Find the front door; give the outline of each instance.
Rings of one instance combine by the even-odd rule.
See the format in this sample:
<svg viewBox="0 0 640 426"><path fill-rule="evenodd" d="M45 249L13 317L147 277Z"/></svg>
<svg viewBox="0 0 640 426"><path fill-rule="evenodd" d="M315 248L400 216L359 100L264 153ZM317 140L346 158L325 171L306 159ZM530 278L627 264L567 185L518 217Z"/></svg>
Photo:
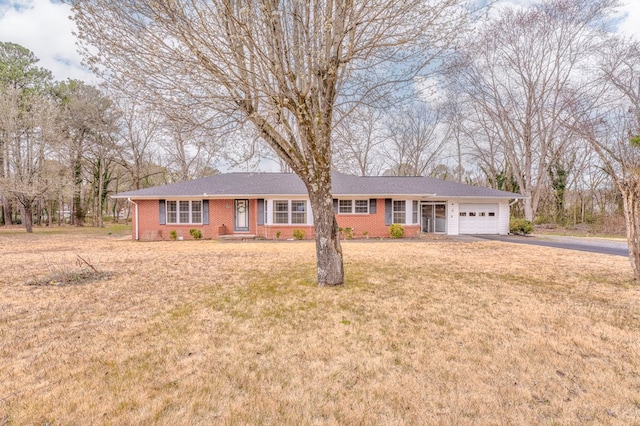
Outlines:
<svg viewBox="0 0 640 426"><path fill-rule="evenodd" d="M249 200L235 200L235 208L234 231L238 231L243 232L249 231Z"/></svg>
<svg viewBox="0 0 640 426"><path fill-rule="evenodd" d="M424 203L421 207L421 232L430 233L446 233L446 203Z"/></svg>

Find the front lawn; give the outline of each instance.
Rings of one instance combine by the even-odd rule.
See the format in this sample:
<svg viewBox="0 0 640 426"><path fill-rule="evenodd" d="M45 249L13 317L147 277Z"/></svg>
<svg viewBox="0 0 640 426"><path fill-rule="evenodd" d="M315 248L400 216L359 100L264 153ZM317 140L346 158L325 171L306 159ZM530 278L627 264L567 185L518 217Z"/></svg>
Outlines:
<svg viewBox="0 0 640 426"><path fill-rule="evenodd" d="M342 288L319 289L315 285L315 245L311 242L252 242L220 243L216 241L135 242L124 236L70 229L66 232L0 233L0 424L397 424L640 424L640 286L634 285L627 258L495 242L407 241L390 244L383 241L349 241L344 243L347 284ZM93 280L65 282L49 278L93 269L102 273Z"/></svg>

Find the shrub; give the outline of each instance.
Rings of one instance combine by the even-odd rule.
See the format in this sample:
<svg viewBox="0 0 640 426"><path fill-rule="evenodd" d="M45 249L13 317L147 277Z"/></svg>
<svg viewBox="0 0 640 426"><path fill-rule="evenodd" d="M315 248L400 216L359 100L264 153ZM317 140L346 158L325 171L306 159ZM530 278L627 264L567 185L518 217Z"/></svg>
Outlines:
<svg viewBox="0 0 640 426"><path fill-rule="evenodd" d="M276 231L275 235L277 240L278 239L279 239L281 235L281 231Z"/></svg>
<svg viewBox="0 0 640 426"><path fill-rule="evenodd" d="M169 233L171 241L172 240L177 240L177 232L176 230L171 230Z"/></svg>
<svg viewBox="0 0 640 426"><path fill-rule="evenodd" d="M189 232L192 237L197 240L202 238L202 231L199 229L192 228L194 229L190 229Z"/></svg>
<svg viewBox="0 0 640 426"><path fill-rule="evenodd" d="M362 235L366 238L368 239L369 232L365 230L365 231L362 232Z"/></svg>
<svg viewBox="0 0 640 426"><path fill-rule="evenodd" d="M400 224L392 224L389 229L390 234L392 238L397 238L395 239L403 238L404 234L404 227Z"/></svg>
<svg viewBox="0 0 640 426"><path fill-rule="evenodd" d="M529 234L533 232L533 223L525 219L519 218L510 218L510 233L520 235L524 235Z"/></svg>
<svg viewBox="0 0 640 426"><path fill-rule="evenodd" d="M305 235L305 231L300 229L294 229L293 232L293 236L296 240L300 240L304 239Z"/></svg>
<svg viewBox="0 0 640 426"><path fill-rule="evenodd" d="M354 232L353 228L347 227L348 228L344 228L344 234L346 238L346 239L350 240L353 239L354 233Z"/></svg>

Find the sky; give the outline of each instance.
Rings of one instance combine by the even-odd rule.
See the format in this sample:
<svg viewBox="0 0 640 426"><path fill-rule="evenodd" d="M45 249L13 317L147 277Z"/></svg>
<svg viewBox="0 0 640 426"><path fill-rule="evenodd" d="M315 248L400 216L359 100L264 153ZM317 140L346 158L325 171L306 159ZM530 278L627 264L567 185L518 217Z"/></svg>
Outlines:
<svg viewBox="0 0 640 426"><path fill-rule="evenodd" d="M75 28L74 23L70 19L71 12L69 6L58 1L46 0L0 0L0 41L17 43L29 49L40 59L39 66L51 70L56 80L77 79L93 84L97 81L90 72L82 66L82 59L76 50L76 40L73 34ZM626 4L621 9L624 19L620 24L619 31L628 35L632 35L640 39L640 0L625 0ZM503 4L512 4L524 6L532 0L499 0Z"/></svg>

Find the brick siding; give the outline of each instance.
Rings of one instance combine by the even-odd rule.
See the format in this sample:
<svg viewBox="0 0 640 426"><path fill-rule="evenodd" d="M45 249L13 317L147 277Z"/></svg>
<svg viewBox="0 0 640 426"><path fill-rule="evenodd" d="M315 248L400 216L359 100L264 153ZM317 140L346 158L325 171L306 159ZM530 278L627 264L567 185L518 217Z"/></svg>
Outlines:
<svg viewBox="0 0 640 426"><path fill-rule="evenodd" d="M201 230L204 239L217 239L220 235L231 234L237 235L248 234L267 239L276 239L276 233L280 231L279 238L284 240L293 238L293 231L297 229L305 231L305 239L315 239L314 227L309 225L257 225L257 199L249 200L249 230L245 232L234 231L234 199L227 200L209 200L209 224L173 224L159 225L159 200L133 200L138 206L139 217L138 228L138 236L140 240L170 240L170 231L176 231L178 236L184 239L193 239L188 230L195 228ZM375 214L337 214L336 218L339 226L343 228L351 227L354 231L353 238L365 238L363 231L368 231L368 238L389 238L389 226L385 224L385 199L377 199L377 208ZM420 225L403 225L405 229L405 237L414 237L420 234ZM135 238L136 209L134 207L132 216L133 224L132 236Z"/></svg>

